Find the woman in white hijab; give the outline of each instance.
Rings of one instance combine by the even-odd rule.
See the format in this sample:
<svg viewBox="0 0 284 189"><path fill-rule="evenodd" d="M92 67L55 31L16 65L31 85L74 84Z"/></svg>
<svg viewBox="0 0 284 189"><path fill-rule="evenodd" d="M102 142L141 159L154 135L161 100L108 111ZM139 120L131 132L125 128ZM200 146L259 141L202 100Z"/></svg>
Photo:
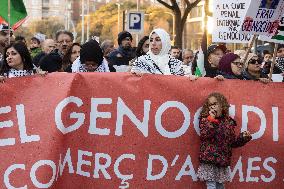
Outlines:
<svg viewBox="0 0 284 189"><path fill-rule="evenodd" d="M139 57L135 61L131 70L132 73L141 74L147 73L154 74L173 75L177 75L184 76L184 72L182 68L182 62L170 56L169 52L171 47L171 43L169 34L163 29L157 28L159 29L154 29L149 36L150 36L150 46L149 50L147 54Z"/></svg>

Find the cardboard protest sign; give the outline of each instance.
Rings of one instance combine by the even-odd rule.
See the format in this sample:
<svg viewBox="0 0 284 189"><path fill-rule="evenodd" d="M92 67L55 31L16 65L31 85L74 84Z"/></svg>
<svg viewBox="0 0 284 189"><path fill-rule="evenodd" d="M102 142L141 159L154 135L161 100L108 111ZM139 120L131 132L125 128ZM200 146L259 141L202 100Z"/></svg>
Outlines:
<svg viewBox="0 0 284 189"><path fill-rule="evenodd" d="M186 77L147 75L137 77L130 74L94 73L71 74L61 73L51 73L45 77L37 76L7 79L5 83L0 85L1 96L0 101L0 155L1 159L0 168L0 188L13 188L94 189L111 189L115 188L146 189L152 188L159 189L202 189L206 186L198 180L196 175L199 164L198 157L200 144L199 115L204 101L211 92L220 92L226 96L231 105L230 114L237 122L235 133L246 130L251 132L253 140L243 147L234 149L231 166L232 183L228 183L226 187L232 189L251 189L284 188L284 160L283 156L284 150L284 105L283 101L284 85L277 83L264 84L253 81L228 80L220 82L210 78L201 78L193 82Z"/></svg>
<svg viewBox="0 0 284 189"><path fill-rule="evenodd" d="M264 41L277 43L282 44L284 44L284 14L283 14L280 20L278 28L276 33L274 34L276 35L270 36L260 36L259 39L260 40Z"/></svg>
<svg viewBox="0 0 284 189"><path fill-rule="evenodd" d="M242 23L242 26L240 32L242 33L246 33L263 35L270 36L275 35L276 32L279 25L279 21L284 11L284 1L282 0L253 0L250 4L249 8L246 14L245 18Z"/></svg>
<svg viewBox="0 0 284 189"><path fill-rule="evenodd" d="M214 10L213 13L214 27L212 35L212 41L214 42L233 43L248 43L251 39L251 35L249 34L239 33L239 31L241 27L241 21L245 19L245 15L250 4L250 1L246 0L214 0L213 3Z"/></svg>

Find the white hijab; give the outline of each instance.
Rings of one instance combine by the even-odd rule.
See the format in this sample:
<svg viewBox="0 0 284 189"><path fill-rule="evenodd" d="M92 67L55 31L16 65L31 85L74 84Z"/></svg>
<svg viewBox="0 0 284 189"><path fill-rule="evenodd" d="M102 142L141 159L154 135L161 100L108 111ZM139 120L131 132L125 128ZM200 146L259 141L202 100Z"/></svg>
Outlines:
<svg viewBox="0 0 284 189"><path fill-rule="evenodd" d="M160 69L164 74L165 75L171 75L170 69L168 63L170 59L170 55L169 52L171 48L171 43L170 36L164 29L158 28L152 31L149 36L151 37L152 34L155 33L161 38L162 46L162 48L159 54L157 55L153 54L153 51L152 53L150 48L148 52L148 53L153 61L155 62Z"/></svg>

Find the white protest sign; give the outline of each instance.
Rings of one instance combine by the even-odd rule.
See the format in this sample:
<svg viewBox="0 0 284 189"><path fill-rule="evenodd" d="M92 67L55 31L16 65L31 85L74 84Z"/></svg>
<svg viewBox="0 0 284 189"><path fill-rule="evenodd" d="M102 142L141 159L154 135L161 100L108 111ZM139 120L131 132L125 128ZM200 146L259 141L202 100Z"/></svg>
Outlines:
<svg viewBox="0 0 284 189"><path fill-rule="evenodd" d="M271 36L260 36L259 39L260 40L264 41L277 43L284 44L284 13L281 19L280 18L280 23L278 27L277 32L276 31L275 35Z"/></svg>
<svg viewBox="0 0 284 189"><path fill-rule="evenodd" d="M277 30L279 23L279 21L284 11L284 0L253 0L250 4L249 8L245 17L242 23L242 26L240 30L240 33L246 33L264 35L271 36L275 34Z"/></svg>
<svg viewBox="0 0 284 189"><path fill-rule="evenodd" d="M239 33L240 27L241 29L241 21L245 19L244 18L248 9L250 4L250 0L215 0L213 3L214 12L213 10L214 29L212 35L212 40L213 42L236 43L247 43L251 40L251 36L252 35L248 34Z"/></svg>

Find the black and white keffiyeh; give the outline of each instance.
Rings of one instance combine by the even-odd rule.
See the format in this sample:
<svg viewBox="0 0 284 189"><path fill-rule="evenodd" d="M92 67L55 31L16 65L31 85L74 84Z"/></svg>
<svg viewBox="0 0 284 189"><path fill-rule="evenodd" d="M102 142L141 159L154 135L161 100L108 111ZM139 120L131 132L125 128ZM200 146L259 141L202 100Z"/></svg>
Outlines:
<svg viewBox="0 0 284 189"><path fill-rule="evenodd" d="M105 68L102 64L97 68L96 69L94 72L106 72L106 69ZM88 71L87 70L84 64L81 64L79 68L79 72L90 72Z"/></svg>
<svg viewBox="0 0 284 189"><path fill-rule="evenodd" d="M169 34L163 29L158 28L153 30L149 36L152 37L153 33L157 34L160 38L162 43L162 48L160 52L156 55L152 52L150 47L148 54L138 57L135 61L131 70L132 72L149 73L153 74L174 75L184 75L184 72L182 66L182 62L170 56L169 52L171 47L171 43Z"/></svg>
<svg viewBox="0 0 284 189"><path fill-rule="evenodd" d="M3 76L9 77L7 78L20 77L34 75L33 70L18 70L11 68L8 73L7 73Z"/></svg>
<svg viewBox="0 0 284 189"><path fill-rule="evenodd" d="M276 60L276 65L283 73L284 71L284 57L277 57Z"/></svg>
<svg viewBox="0 0 284 189"><path fill-rule="evenodd" d="M162 70L158 67L153 59L152 60L149 54L147 54L139 57L138 57L134 63L132 68L131 71L136 72L144 73L157 74L163 74L165 75ZM177 59L174 58L169 55L169 59L168 63L169 71L171 74L171 75L175 75L184 76L184 71L182 67L182 62Z"/></svg>
<svg viewBox="0 0 284 189"><path fill-rule="evenodd" d="M3 61L4 58L3 54L0 53L0 61Z"/></svg>
<svg viewBox="0 0 284 189"><path fill-rule="evenodd" d="M84 64L81 64L80 57L79 57L73 62L72 67L72 71L73 73L84 72L88 72L87 69L86 69ZM105 59L104 59L102 63L95 71L96 72L110 72L108 65L108 64Z"/></svg>

